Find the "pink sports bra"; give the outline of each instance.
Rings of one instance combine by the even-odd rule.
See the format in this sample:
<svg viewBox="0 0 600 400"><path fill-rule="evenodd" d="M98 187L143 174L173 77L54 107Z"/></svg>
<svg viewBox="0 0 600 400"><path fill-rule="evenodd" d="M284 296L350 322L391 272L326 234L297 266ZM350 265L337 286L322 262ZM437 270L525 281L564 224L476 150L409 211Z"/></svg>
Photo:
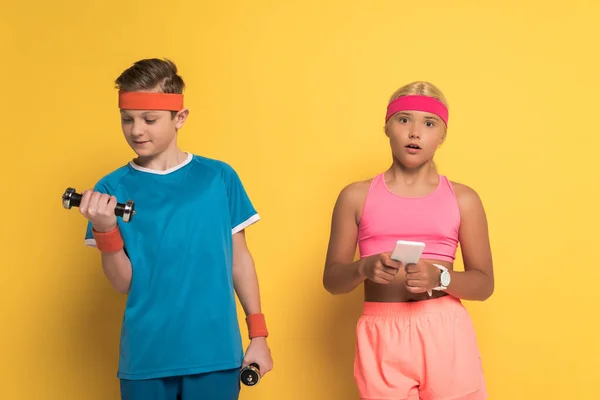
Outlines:
<svg viewBox="0 0 600 400"><path fill-rule="evenodd" d="M451 182L444 176L440 176L437 188L430 194L420 197L404 197L393 193L386 185L384 174L382 173L373 178L364 204L358 232L358 245L361 258L369 255L393 251L397 240L421 241L426 244L422 257L436 260L454 262L458 243L458 234L460 223L460 213L457 200Z"/></svg>

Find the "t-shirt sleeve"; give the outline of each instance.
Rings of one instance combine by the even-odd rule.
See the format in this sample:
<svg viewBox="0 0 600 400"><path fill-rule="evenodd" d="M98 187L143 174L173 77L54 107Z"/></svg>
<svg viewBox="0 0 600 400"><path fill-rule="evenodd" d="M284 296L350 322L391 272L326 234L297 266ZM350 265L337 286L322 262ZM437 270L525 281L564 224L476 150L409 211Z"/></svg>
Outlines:
<svg viewBox="0 0 600 400"><path fill-rule="evenodd" d="M237 173L231 166L224 164L224 178L227 189L228 200L231 219L232 235L241 231L247 227L258 221L260 217L250 200L248 195Z"/></svg>
<svg viewBox="0 0 600 400"><path fill-rule="evenodd" d="M96 242L93 235L92 230L92 226L91 222L87 221L86 231L85 236L85 245L91 247L96 247ZM94 186L93 190L96 192L105 193L109 194L105 184L101 181Z"/></svg>

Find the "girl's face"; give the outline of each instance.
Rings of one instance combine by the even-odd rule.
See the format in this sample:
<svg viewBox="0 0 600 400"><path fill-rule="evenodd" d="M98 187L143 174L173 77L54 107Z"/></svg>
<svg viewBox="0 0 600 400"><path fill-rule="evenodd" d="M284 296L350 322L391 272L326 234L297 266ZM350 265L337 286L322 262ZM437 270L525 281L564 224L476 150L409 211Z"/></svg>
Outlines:
<svg viewBox="0 0 600 400"><path fill-rule="evenodd" d="M420 111L400 111L390 117L386 125L385 131L390 140L391 149L395 159L408 168L415 168L421 166L433 158L436 150L444 141L446 134L446 128L445 124L441 118L434 114Z"/></svg>

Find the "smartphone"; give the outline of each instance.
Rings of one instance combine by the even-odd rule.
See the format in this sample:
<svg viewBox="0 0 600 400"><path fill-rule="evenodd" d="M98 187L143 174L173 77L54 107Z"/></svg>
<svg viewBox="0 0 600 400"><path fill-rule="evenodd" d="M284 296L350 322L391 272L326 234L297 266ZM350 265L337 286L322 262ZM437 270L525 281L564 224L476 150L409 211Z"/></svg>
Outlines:
<svg viewBox="0 0 600 400"><path fill-rule="evenodd" d="M420 258L425 247L425 243L421 242L412 241L398 240L392 253L391 259L401 262L406 265L407 264L414 264L418 262Z"/></svg>
<svg viewBox="0 0 600 400"><path fill-rule="evenodd" d="M425 243L421 242L398 240L392 253L391 258L396 261L402 262L404 265L409 264L416 264L419 260L425 247ZM432 297L432 290L428 290L427 293Z"/></svg>

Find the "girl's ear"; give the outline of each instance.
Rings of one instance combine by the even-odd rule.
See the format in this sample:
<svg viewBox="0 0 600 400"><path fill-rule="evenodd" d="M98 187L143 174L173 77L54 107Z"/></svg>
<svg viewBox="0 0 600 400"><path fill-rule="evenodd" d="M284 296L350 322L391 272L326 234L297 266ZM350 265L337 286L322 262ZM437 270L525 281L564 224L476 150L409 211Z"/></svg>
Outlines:
<svg viewBox="0 0 600 400"><path fill-rule="evenodd" d="M441 141L439 146L438 147L442 145L445 142L447 134L447 130L444 130L444 132L441 138Z"/></svg>

